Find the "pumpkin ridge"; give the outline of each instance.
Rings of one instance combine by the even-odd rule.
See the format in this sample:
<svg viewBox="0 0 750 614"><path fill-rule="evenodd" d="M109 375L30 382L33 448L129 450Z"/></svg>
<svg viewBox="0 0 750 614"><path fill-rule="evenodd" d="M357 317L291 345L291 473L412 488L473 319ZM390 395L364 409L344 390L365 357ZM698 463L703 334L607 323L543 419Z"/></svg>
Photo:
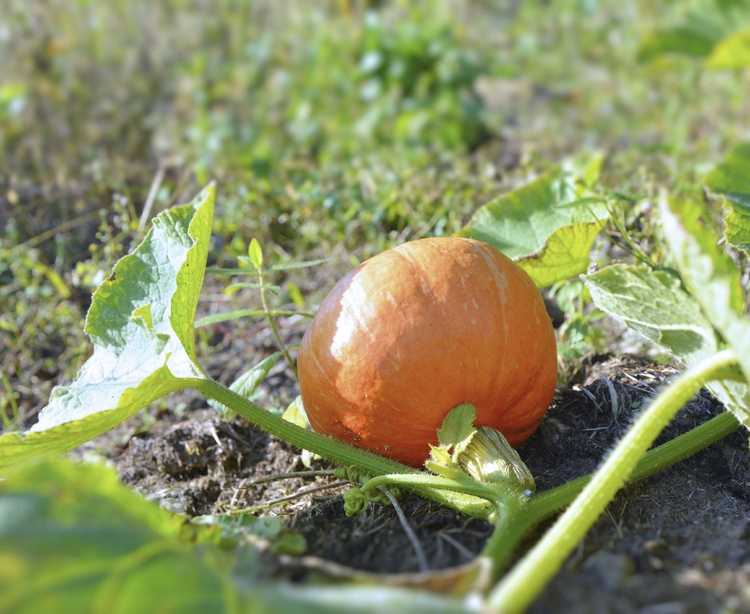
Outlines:
<svg viewBox="0 0 750 614"><path fill-rule="evenodd" d="M497 290L498 310L502 324L503 336L502 347L507 347L508 343L509 329L503 301L503 288L497 283L497 279L492 272L498 268L498 262L492 253L489 258L482 244L472 241L471 244L473 250L479 254L486 267L493 276ZM491 384L488 393L493 399L497 398L498 393L493 391L503 388L498 382L498 379L504 380L505 368L508 361L507 351L500 354L501 367L495 369L491 380ZM506 285L507 288L507 279L505 279Z"/></svg>

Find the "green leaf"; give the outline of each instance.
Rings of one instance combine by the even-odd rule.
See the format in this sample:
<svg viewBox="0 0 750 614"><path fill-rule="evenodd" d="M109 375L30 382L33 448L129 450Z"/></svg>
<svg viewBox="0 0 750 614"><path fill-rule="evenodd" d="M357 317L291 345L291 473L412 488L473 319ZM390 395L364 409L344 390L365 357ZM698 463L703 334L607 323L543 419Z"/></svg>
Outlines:
<svg viewBox="0 0 750 614"><path fill-rule="evenodd" d="M270 310L267 312L263 310L245 309L241 309L214 314L200 318L195 321L195 327L199 328L223 322L244 318L263 318L269 316L274 317L278 317L298 315L303 317L312 318L314 314L307 312L287 310Z"/></svg>
<svg viewBox="0 0 750 614"><path fill-rule="evenodd" d="M270 267L270 271L279 272L308 268L318 266L328 261L328 259L316 259L307 261L293 261L277 264ZM247 269L235 268L230 268L212 267L207 270L211 273L223 275L247 275L250 273ZM252 257L239 256L238 260L241 265L250 265L256 268L254 263Z"/></svg>
<svg viewBox="0 0 750 614"><path fill-rule="evenodd" d="M695 58L705 58L709 56L720 41L737 28L737 23L747 19L747 6L742 6L744 2L727 2L723 0L707 0L691 7L689 11L682 14L679 21L661 28L644 37L639 48L638 57L639 61L651 61L666 55L680 55Z"/></svg>
<svg viewBox="0 0 750 614"><path fill-rule="evenodd" d="M282 357L281 352L275 352L264 359L240 375L229 387L232 391L247 399L251 399L259 386L266 378L269 372L279 361ZM224 405L214 400L209 400L208 404L215 409L224 413L232 414L231 410Z"/></svg>
<svg viewBox="0 0 750 614"><path fill-rule="evenodd" d="M195 357L193 321L202 284L210 237L215 189L210 185L190 204L172 208L157 216L142 243L116 264L112 274L93 294L92 303L86 318L85 331L93 343L93 353L83 366L72 384L55 388L36 425L27 434L9 433L0 437L0 469L35 456L70 449L112 428L153 401L185 386L184 380L205 377Z"/></svg>
<svg viewBox="0 0 750 614"><path fill-rule="evenodd" d="M606 223L605 219L591 223L584 223L563 227L550 236L544 249L538 254L523 259L517 262L529 275L538 287L544 288L552 285L560 281L572 278L588 269L590 260L589 255L594 242Z"/></svg>
<svg viewBox="0 0 750 614"><path fill-rule="evenodd" d="M739 207L750 216L750 143L743 143L738 145L706 176L705 183L710 190L723 194L728 200Z"/></svg>
<svg viewBox="0 0 750 614"><path fill-rule="evenodd" d="M668 54L681 55L696 58L704 58L710 54L721 37L722 31L711 27L707 27L696 20L692 22L656 31L646 36L641 43L638 52L638 60L642 62L649 62Z"/></svg>
<svg viewBox="0 0 750 614"><path fill-rule="evenodd" d="M615 264L583 278L596 306L606 313L623 320L626 324L686 363L690 365L717 352L716 338L710 323L703 315L699 305L681 287L681 282L676 276L665 271L655 271L644 265Z"/></svg>
<svg viewBox="0 0 750 614"><path fill-rule="evenodd" d="M282 263L272 266L270 270L277 271L283 271L294 270L313 267L326 263L329 259L315 259L313 260Z"/></svg>
<svg viewBox="0 0 750 614"><path fill-rule="evenodd" d="M451 451L453 461L455 464L460 453L464 451L477 431L473 424L476 417L476 411L474 406L470 404L462 404L449 411L437 433L440 446Z"/></svg>
<svg viewBox="0 0 750 614"><path fill-rule="evenodd" d="M309 420L305 410L301 396L298 395L288 406L282 415L283 419L302 428L309 429L311 428Z"/></svg>
<svg viewBox="0 0 750 614"><path fill-rule="evenodd" d="M599 309L623 321L631 328L666 350L689 366L697 363L715 353L718 348L716 336L710 323L703 313L698 302L682 288L678 278L666 271L655 271L643 265L618 264L607 267L584 278L594 303ZM707 386L711 392L739 417L743 410L748 387L740 383L724 381L711 383Z"/></svg>
<svg viewBox="0 0 750 614"><path fill-rule="evenodd" d="M707 186L710 190L721 194L726 198L727 202L724 213L724 235L728 242L737 248L750 253L750 143L742 143L733 149L725 159L708 174L705 181Z"/></svg>
<svg viewBox="0 0 750 614"><path fill-rule="evenodd" d="M221 267L211 266L206 268L206 273L210 275L215 275L224 277L243 276L251 275L256 276L256 272L241 268ZM242 259L248 261L250 259Z"/></svg>
<svg viewBox="0 0 750 614"><path fill-rule="evenodd" d="M471 438L475 432L474 423L476 416L476 411L474 406L470 404L461 404L450 411L445 418L437 432L439 443L444 446L465 446L466 440Z"/></svg>
<svg viewBox="0 0 750 614"><path fill-rule="evenodd" d="M740 274L732 260L718 246L718 238L709 225L710 216L699 202L688 198L669 200L664 198L661 204L661 212L665 238L685 284L691 293L700 304L705 315L722 336L726 343L735 350L746 379L750 384L750 318L746 313L744 293L740 281ZM750 398L746 387L738 405L730 406L738 418L746 425L750 424Z"/></svg>
<svg viewBox="0 0 750 614"><path fill-rule="evenodd" d="M738 207L732 206L726 206L724 216L724 236L729 243L736 248L750 255L750 214L744 214Z"/></svg>
<svg viewBox="0 0 750 614"><path fill-rule="evenodd" d="M89 611L97 604L125 611L149 611L154 596L149 589L159 584L160 606L167 609L202 604L206 607L225 609L221 579L207 562L190 555L191 546L178 538L183 534L184 518L170 514L120 484L114 470L103 466L74 464L63 460L27 466L9 473L8 479L0 483L0 559L4 563L0 575L0 612ZM191 535L200 536L197 528Z"/></svg>
<svg viewBox="0 0 750 614"><path fill-rule="evenodd" d="M302 555L306 549L306 543L304 537L299 533L286 527L280 518L271 516L257 516L246 513L240 514L223 514L199 516L191 519L191 524L216 529L218 534L217 542L225 546L230 545L236 545L239 540L246 539L255 545L270 549L273 553L280 554Z"/></svg>
<svg viewBox="0 0 750 614"><path fill-rule="evenodd" d="M254 282L237 282L230 284L224 289L224 293L228 296L232 296L242 289L261 289L268 290L275 294L277 294L280 290L279 286L271 284L261 284Z"/></svg>
<svg viewBox="0 0 750 614"><path fill-rule="evenodd" d="M288 406L282 415L283 419L302 428L311 430L311 426L303 404L302 398L298 395ZM308 468L312 467L313 461L320 460L320 456L307 450L300 451L300 458L303 465Z"/></svg>
<svg viewBox="0 0 750 614"><path fill-rule="evenodd" d="M544 287L586 271L589 261L589 253L593 243L609 216L605 202L590 191L586 184L570 172L558 169L490 202L478 210L460 234L487 242L515 261L526 270L538 286Z"/></svg>
<svg viewBox="0 0 750 614"><path fill-rule="evenodd" d="M714 47L707 60L708 67L716 69L741 69L750 67L750 27L731 34L723 39Z"/></svg>
<svg viewBox="0 0 750 614"><path fill-rule="evenodd" d="M250 243L248 249L248 255L252 264L257 271L261 270L263 266L263 254L261 246L257 239L253 238Z"/></svg>
<svg viewBox="0 0 750 614"><path fill-rule="evenodd" d="M83 465L60 459L13 469L0 486L0 611L17 613L110 611L120 613L161 611L186 613L201 612L261 614L279 612L327 613L401 611L432 613L469 611L463 603L417 591L381 587L302 587L285 583L261 582L262 558L250 540L225 541L229 526L189 524L185 517L168 513L120 484L113 469L99 465ZM303 543L276 520L252 519L233 529L237 533L265 534L282 552L298 552Z"/></svg>
<svg viewBox="0 0 750 614"><path fill-rule="evenodd" d="M305 300L303 295L300 289L297 285L290 281L287 285L287 293L290 299L298 310L304 310L305 306Z"/></svg>

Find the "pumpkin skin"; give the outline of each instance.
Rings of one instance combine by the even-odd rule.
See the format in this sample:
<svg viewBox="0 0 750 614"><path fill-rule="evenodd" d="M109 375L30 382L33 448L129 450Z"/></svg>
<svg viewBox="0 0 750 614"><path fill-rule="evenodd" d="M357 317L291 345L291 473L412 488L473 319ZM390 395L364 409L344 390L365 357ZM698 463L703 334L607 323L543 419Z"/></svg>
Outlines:
<svg viewBox="0 0 750 614"><path fill-rule="evenodd" d="M501 431L513 446L524 442L538 426L554 394L557 367L555 335L541 296L528 274L496 249L477 240L455 237L422 239L404 244L369 259L342 278L323 301L302 342L298 360L298 372L303 402L312 427L317 431L416 467L427 459L430 444L436 444L436 432L449 410L464 402L476 406L476 425L493 427Z"/></svg>

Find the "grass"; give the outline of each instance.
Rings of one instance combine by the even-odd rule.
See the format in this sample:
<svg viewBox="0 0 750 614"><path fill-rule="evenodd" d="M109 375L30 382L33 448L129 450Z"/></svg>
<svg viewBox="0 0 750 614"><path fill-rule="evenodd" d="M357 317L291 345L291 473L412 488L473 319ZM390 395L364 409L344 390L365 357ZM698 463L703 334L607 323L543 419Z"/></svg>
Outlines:
<svg viewBox="0 0 750 614"><path fill-rule="evenodd" d="M632 238L650 250L655 230L649 220L650 200L660 187L685 185L743 135L748 74L705 71L697 59L667 55L649 63L638 62L638 45L650 32L683 18L686 2L658 8L647 2L561 0L553 10L537 3L417 2L239 2L232 0L196 5L180 1L47 2L43 7L12 0L0 18L0 167L0 217L3 221L2 316L3 368L17 392L22 421L45 397L28 392L65 374L71 356L85 352L78 330L90 289L140 235L139 218L151 190L152 214L182 199L213 177L220 185L215 264L231 266L255 236L274 259L306 259L338 255L327 267L334 274L396 242L454 232L479 205L567 157L592 149L605 152L604 183L636 199L622 210ZM313 306L329 281L300 270L282 276L310 294ZM574 357L596 342L585 321L576 333ZM64 297L54 276L70 291Z"/></svg>

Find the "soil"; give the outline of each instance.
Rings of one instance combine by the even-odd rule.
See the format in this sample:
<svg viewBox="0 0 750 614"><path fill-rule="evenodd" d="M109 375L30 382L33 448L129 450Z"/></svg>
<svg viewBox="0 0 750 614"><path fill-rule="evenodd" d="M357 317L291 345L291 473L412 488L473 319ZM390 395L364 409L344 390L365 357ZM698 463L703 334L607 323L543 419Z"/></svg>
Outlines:
<svg viewBox="0 0 750 614"><path fill-rule="evenodd" d="M750 610L750 457L746 433L738 432L673 468L626 489L616 499L530 611L534 612L619 613L679 614ZM344 515L341 480L328 474L253 484L259 478L307 469L297 451L236 418L222 417L196 397L179 398L181 411L164 410L117 430L97 442L98 449L113 460L124 482L173 511L196 515L235 511L314 487L333 486L270 508L263 513L279 516L306 540L308 555L358 570L383 573L416 572L419 568L417 556L392 506L373 504L352 519ZM646 402L676 370L637 358L597 356L590 360L574 381L561 390L539 430L520 451L542 490L594 470ZM491 529L488 523L461 515L409 494L398 500L433 571L466 563L481 549ZM686 431L723 410L707 392L702 392L684 409L660 438L660 442ZM261 398L279 408L297 394L292 374L280 363L262 387ZM287 557L276 558L268 569L281 576L302 579L309 573ZM247 352L267 353L272 343L261 335L255 338ZM211 372L237 371L235 364L212 364ZM302 327L293 323L285 330L293 343ZM325 463L313 460L312 469L326 469Z"/></svg>

